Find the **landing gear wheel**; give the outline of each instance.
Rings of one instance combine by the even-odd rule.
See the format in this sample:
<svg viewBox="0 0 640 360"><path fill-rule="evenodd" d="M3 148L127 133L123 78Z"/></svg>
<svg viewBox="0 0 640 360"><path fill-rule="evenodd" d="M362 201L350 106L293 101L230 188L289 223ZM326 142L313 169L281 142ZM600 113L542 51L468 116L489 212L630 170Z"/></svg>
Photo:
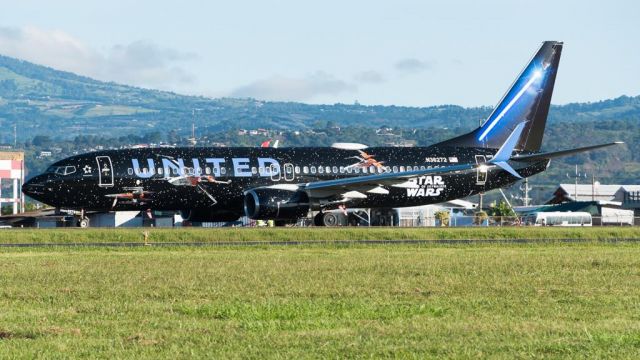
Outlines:
<svg viewBox="0 0 640 360"><path fill-rule="evenodd" d="M90 224L89 218L88 218L84 217L86 218L81 218L78 223L78 226L81 228L87 228L91 225Z"/></svg>
<svg viewBox="0 0 640 360"><path fill-rule="evenodd" d="M332 212L328 212L323 214L322 221L324 226L331 227L340 225L340 220L338 216L338 214Z"/></svg>

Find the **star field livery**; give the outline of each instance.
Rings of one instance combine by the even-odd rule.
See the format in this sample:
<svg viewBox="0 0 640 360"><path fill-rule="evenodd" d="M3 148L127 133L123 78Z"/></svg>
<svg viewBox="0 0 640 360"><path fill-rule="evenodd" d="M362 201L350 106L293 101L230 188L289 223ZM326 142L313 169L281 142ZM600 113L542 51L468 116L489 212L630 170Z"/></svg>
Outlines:
<svg viewBox="0 0 640 360"><path fill-rule="evenodd" d="M33 198L59 208L102 211L117 210L179 210L190 221L229 221L245 215L255 219L291 220L308 215L309 210L320 210L319 220L324 216L322 210L349 207L402 207L444 202L505 186L545 170L553 158L612 145L617 143L604 144L550 153L539 153L563 44L559 42L548 41L543 44L483 124L472 132L428 147L410 148L369 148L360 144L335 144L329 148L176 148L109 150L70 157L53 164L45 173L35 177L23 186L23 191Z"/></svg>

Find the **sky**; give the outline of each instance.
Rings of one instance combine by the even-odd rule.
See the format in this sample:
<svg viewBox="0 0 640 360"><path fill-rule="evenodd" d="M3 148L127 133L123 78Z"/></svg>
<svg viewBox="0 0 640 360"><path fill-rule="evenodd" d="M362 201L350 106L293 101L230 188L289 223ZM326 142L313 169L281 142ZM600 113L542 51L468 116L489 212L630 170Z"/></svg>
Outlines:
<svg viewBox="0 0 640 360"><path fill-rule="evenodd" d="M292 0L282 1L110 0L0 1L0 54L14 57L102 80L186 94L213 97L250 97L262 100L292 101L316 104L351 103L374 105L427 106L446 104L469 106L495 105L544 39L565 42L553 99L554 104L603 100L624 95L640 95L640 1L541 0L429 1L398 0L394 1L308 1Z"/></svg>

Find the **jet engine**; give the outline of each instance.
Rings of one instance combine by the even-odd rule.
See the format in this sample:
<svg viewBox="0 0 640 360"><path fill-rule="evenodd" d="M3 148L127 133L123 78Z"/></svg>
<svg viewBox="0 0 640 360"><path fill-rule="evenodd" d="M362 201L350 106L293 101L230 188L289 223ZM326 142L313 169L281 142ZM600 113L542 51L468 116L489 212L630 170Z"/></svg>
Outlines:
<svg viewBox="0 0 640 360"><path fill-rule="evenodd" d="M305 192L276 189L255 189L245 192L244 205L245 215L253 219L293 220L306 216L309 210L309 198Z"/></svg>
<svg viewBox="0 0 640 360"><path fill-rule="evenodd" d="M185 220L192 222L222 222L235 221L242 215L237 213L228 211L213 210L201 209L192 209L188 210L181 210L181 217Z"/></svg>

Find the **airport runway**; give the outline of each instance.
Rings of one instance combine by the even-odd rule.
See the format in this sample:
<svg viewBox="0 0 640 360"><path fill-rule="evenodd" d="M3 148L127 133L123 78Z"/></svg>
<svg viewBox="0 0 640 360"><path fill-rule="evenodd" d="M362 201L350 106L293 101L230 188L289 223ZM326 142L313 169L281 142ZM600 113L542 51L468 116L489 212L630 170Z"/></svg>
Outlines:
<svg viewBox="0 0 640 360"><path fill-rule="evenodd" d="M621 238L600 240L588 239L497 239L493 240L489 239L427 240L354 240L312 241L233 241L227 242L223 241L215 242L152 242L148 243L140 242L98 242L76 243L0 243L0 247L13 248L75 247L97 248L116 247L249 247L272 246L297 246L320 245L434 245L471 245L494 244L528 244L551 243L591 243L595 242L608 243L640 243L640 238Z"/></svg>

